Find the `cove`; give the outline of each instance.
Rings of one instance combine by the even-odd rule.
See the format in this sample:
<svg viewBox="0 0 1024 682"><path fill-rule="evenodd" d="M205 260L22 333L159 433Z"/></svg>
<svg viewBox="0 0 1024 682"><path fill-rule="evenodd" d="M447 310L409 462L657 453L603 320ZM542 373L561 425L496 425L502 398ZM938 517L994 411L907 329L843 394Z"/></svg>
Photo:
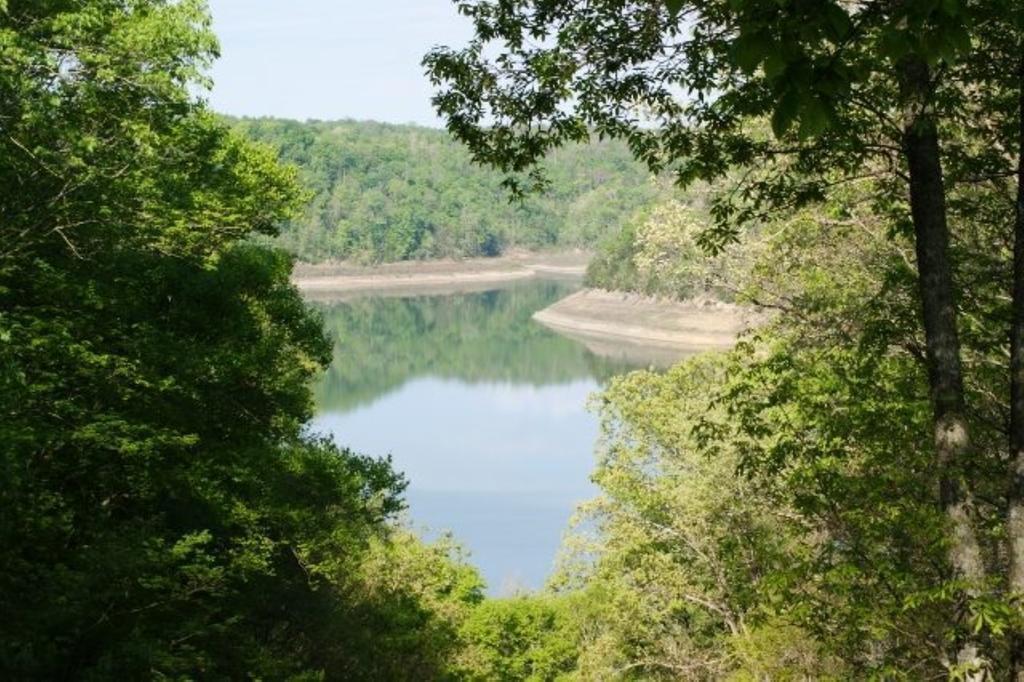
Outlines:
<svg viewBox="0 0 1024 682"><path fill-rule="evenodd" d="M541 587L552 568L561 539L575 506L596 493L589 480L598 428L596 417L587 409L588 397L612 376L647 365L633 347L628 355L599 356L580 343L561 336L533 321L530 316L578 288L574 283L533 280L483 292L416 296L367 295L342 301L317 302L335 344L333 362L315 388L317 413L309 428L359 452L393 458L395 468L407 476L410 522L428 538L449 530L466 547L493 595Z"/></svg>

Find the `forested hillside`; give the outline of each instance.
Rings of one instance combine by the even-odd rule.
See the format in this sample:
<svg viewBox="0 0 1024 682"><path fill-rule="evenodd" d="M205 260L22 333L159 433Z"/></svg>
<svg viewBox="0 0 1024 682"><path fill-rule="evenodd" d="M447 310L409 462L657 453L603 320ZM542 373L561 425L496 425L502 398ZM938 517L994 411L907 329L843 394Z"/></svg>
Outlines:
<svg viewBox="0 0 1024 682"><path fill-rule="evenodd" d="M235 121L228 125L199 98L218 47L204 0L0 0L0 680L623 680L1024 680L1024 7L1018 0L863 2L463 0L476 37L462 48L437 48L424 60L450 131L496 171L480 171L439 131L372 124ZM551 343L548 376L572 379L591 361L560 341L537 341L512 306L517 295L482 294L465 304L310 307L291 282L293 256L373 261L498 253L506 247L590 246L644 207L591 268L591 281L680 297L708 291L778 312L726 353L693 355L668 371L616 375L591 403L601 420L592 500L582 505L550 585L539 593L492 600L455 540L426 542L403 525L405 479L390 464L309 434L315 402L356 405L409 370L491 380ZM499 179L550 156L551 193L511 207ZM648 180L662 172L710 193L698 212ZM447 337L442 322L487 308L494 324ZM312 393L332 355L331 330L339 363L375 353L374 360L336 370ZM628 143L575 146L595 129ZM379 382L362 394L351 387L367 373ZM474 360L494 350L496 370Z"/></svg>
<svg viewBox="0 0 1024 682"><path fill-rule="evenodd" d="M726 301L734 300L736 280L749 264L750 256L757 250L758 235L756 230L747 231L739 245L735 245L725 253L713 256L704 252L699 243L699 236L711 220L701 207L676 199L668 199L639 210L621 228L600 242L587 268L585 282L587 286L617 291L630 291L648 295L676 299L709 298Z"/></svg>
<svg viewBox="0 0 1024 682"><path fill-rule="evenodd" d="M288 222L278 242L303 261L347 260L371 263L409 259L498 255L508 248L592 247L596 241L620 228L627 217L665 191L622 143L597 141L560 150L545 164L550 185L544 193L531 193L521 201L511 202L509 190L502 186L503 174L472 164L468 152L441 130L367 122L303 122L269 119L232 120L233 125L252 139L269 144L278 151L281 160L299 167L301 181L314 195L300 216Z"/></svg>

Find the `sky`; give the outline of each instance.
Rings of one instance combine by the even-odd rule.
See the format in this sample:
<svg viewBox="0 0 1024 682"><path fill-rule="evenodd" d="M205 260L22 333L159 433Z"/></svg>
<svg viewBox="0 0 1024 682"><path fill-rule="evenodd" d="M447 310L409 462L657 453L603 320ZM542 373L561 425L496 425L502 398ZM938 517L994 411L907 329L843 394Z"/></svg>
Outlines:
<svg viewBox="0 0 1024 682"><path fill-rule="evenodd" d="M215 28L221 42L221 57L212 70L215 85L209 99L215 111L238 116L273 116L300 119L368 119L397 123L415 123L437 127L441 125L430 105L431 88L419 63L425 53L435 45L463 46L472 34L469 20L458 15L450 0L209 0Z"/></svg>

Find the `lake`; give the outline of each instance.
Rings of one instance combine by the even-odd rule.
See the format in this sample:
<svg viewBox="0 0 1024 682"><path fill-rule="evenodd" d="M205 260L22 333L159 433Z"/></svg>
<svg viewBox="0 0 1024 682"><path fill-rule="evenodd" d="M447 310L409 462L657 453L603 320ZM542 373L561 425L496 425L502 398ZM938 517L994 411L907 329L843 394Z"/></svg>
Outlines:
<svg viewBox="0 0 1024 682"><path fill-rule="evenodd" d="M578 285L564 282L532 280L485 292L403 297L369 295L339 302L319 302L328 330L336 341L334 361L316 387L317 415L310 427L361 453L392 456L396 469L406 474L411 521L428 538L448 529L469 551L472 562L480 569L493 595L541 587L550 572L574 506L597 492L589 481L598 429L596 416L587 410L588 397L611 377L645 364L634 348L618 357L600 357L579 343L556 334L531 320L532 314L572 292Z"/></svg>

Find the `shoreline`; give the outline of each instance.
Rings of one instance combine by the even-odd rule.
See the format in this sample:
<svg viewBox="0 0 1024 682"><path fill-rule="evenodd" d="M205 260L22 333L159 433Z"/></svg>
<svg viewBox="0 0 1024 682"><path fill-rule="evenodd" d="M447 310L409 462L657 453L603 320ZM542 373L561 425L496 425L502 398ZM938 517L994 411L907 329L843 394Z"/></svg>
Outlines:
<svg viewBox="0 0 1024 682"><path fill-rule="evenodd" d="M520 253L496 257L458 260L409 261L372 266L361 266L343 263L325 264L297 264L291 280L304 295L320 298L370 293L376 293L396 295L421 293L452 293L477 290L487 286L531 279L582 279L590 255L582 252L561 253Z"/></svg>
<svg viewBox="0 0 1024 682"><path fill-rule="evenodd" d="M532 319L558 332L595 345L610 342L657 348L683 356L707 350L728 350L734 346L739 335L754 326L760 316L754 311L737 305L708 301L675 302L636 294L595 289L583 289L534 314Z"/></svg>
<svg viewBox="0 0 1024 682"><path fill-rule="evenodd" d="M650 357L656 365L668 366L682 357L707 350L728 350L734 346L739 335L764 319L764 315L750 308L703 299L677 301L626 292L584 288L533 314L532 319L555 332L580 342L598 355L609 357ZM519 252L497 257L457 260L409 261L365 267L348 263L297 264L291 280L308 300L342 302L366 296L398 297L482 292L531 280L567 280L579 282L584 276L589 254L577 251L557 253Z"/></svg>

